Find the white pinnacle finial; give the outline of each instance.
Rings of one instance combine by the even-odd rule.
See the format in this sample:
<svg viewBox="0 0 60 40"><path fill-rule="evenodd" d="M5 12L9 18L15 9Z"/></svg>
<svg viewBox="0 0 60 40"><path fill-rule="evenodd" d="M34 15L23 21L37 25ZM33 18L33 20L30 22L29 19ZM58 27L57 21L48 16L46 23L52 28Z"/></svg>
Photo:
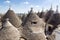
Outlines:
<svg viewBox="0 0 60 40"><path fill-rule="evenodd" d="M9 11L11 9L11 5L9 3Z"/></svg>
<svg viewBox="0 0 60 40"><path fill-rule="evenodd" d="M58 12L58 4L56 7L56 12Z"/></svg>
<svg viewBox="0 0 60 40"><path fill-rule="evenodd" d="M31 8L31 11L33 11L33 8Z"/></svg>
<svg viewBox="0 0 60 40"><path fill-rule="evenodd" d="M30 13L33 13L33 8L31 8Z"/></svg>
<svg viewBox="0 0 60 40"><path fill-rule="evenodd" d="M52 3L51 6L50 10L52 10Z"/></svg>
<svg viewBox="0 0 60 40"><path fill-rule="evenodd" d="M44 10L44 8L42 8L42 13Z"/></svg>

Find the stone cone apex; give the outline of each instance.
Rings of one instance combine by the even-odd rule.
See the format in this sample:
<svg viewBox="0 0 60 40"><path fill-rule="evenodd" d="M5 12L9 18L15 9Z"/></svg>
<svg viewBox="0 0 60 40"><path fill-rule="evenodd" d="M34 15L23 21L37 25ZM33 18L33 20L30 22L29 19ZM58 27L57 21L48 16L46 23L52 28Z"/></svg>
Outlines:
<svg viewBox="0 0 60 40"><path fill-rule="evenodd" d="M42 19L41 19L36 15L38 14L32 13L30 12L27 16L23 24L22 23L23 29L22 34L25 34L23 36L27 38L29 40L34 40L38 39L36 40L40 39L38 38L39 39L35 38L37 39L34 38L37 37L33 35L35 33L39 35L38 33L40 33L44 34L44 26L45 24ZM30 33L34 33L32 34ZM43 37L45 37L44 35ZM42 31L41 32L41 30L42 30ZM24 31L24 32L23 33L23 31ZM38 32L37 33L37 31L38 31ZM42 35L41 34L41 36L42 36Z"/></svg>
<svg viewBox="0 0 60 40"><path fill-rule="evenodd" d="M38 16L41 18L43 18L45 13L42 8L42 11L39 13L38 11Z"/></svg>
<svg viewBox="0 0 60 40"><path fill-rule="evenodd" d="M20 36L19 31L16 29L18 28L16 28L7 20L3 22L2 27L0 30L0 40L19 40Z"/></svg>
<svg viewBox="0 0 60 40"><path fill-rule="evenodd" d="M37 15L38 14L30 13L32 14L28 14L24 22L25 22L25 24L29 22L39 22L41 20L42 21L42 19L40 19Z"/></svg>
<svg viewBox="0 0 60 40"><path fill-rule="evenodd" d="M22 22L21 21L18 17L14 12L13 10L9 9L5 15L4 15L2 20L6 19L7 18L11 19L9 20L15 27L19 27L20 26Z"/></svg>

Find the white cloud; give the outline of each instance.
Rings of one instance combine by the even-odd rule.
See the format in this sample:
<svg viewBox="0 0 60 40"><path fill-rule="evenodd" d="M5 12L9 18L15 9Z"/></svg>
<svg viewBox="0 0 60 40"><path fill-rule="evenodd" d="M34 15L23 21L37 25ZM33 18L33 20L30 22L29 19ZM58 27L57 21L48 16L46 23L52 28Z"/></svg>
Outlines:
<svg viewBox="0 0 60 40"><path fill-rule="evenodd" d="M30 7L40 8L39 7L41 6L37 5L30 5Z"/></svg>
<svg viewBox="0 0 60 40"><path fill-rule="evenodd" d="M38 5L34 6L38 8L40 6Z"/></svg>
<svg viewBox="0 0 60 40"><path fill-rule="evenodd" d="M29 2L27 1L25 2L23 3L25 4L29 4Z"/></svg>
<svg viewBox="0 0 60 40"><path fill-rule="evenodd" d="M10 1L8 0L6 0L5 3L10 3Z"/></svg>
<svg viewBox="0 0 60 40"><path fill-rule="evenodd" d="M34 7L34 5L30 5L30 7Z"/></svg>
<svg viewBox="0 0 60 40"><path fill-rule="evenodd" d="M0 7L2 7L1 5Z"/></svg>

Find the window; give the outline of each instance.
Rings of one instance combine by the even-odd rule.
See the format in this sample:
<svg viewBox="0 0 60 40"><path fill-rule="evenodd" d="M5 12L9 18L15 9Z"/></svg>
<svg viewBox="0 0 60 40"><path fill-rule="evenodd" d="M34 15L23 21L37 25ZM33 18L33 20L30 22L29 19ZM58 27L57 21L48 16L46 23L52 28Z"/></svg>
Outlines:
<svg viewBox="0 0 60 40"><path fill-rule="evenodd" d="M31 22L31 24L37 24L37 22Z"/></svg>
<svg viewBox="0 0 60 40"><path fill-rule="evenodd" d="M51 31L51 27L49 25L48 30L49 31Z"/></svg>
<svg viewBox="0 0 60 40"><path fill-rule="evenodd" d="M20 40L28 40L26 38L22 37L20 37Z"/></svg>

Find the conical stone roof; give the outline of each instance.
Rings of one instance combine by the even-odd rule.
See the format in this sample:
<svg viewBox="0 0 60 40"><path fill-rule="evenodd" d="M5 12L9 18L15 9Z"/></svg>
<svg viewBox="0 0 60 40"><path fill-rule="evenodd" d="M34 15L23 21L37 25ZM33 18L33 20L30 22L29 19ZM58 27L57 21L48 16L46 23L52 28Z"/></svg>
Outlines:
<svg viewBox="0 0 60 40"><path fill-rule="evenodd" d="M56 25L60 24L60 14L59 13L55 13L57 14L54 14L49 22L49 24Z"/></svg>
<svg viewBox="0 0 60 40"><path fill-rule="evenodd" d="M22 19L21 17L22 21L23 23L25 19L27 15L27 14L23 14Z"/></svg>
<svg viewBox="0 0 60 40"><path fill-rule="evenodd" d="M18 17L14 12L13 10L9 9L5 15L4 15L2 20L3 20L7 18L11 19L9 20L15 27L19 27L21 25L21 21Z"/></svg>
<svg viewBox="0 0 60 40"><path fill-rule="evenodd" d="M47 25L49 24L53 25L53 27L49 26L47 26L50 30L48 33L52 34L51 33L58 27L56 26L60 24L60 14L59 13L55 13L55 14L52 15L54 16L51 16L50 20L49 20ZM50 27L51 28L49 28L49 27ZM47 29L47 31L48 31L48 30Z"/></svg>
<svg viewBox="0 0 60 40"><path fill-rule="evenodd" d="M43 10L42 11L37 13L37 15L41 18L43 18L45 13Z"/></svg>
<svg viewBox="0 0 60 40"><path fill-rule="evenodd" d="M45 17L44 16L44 12L42 11L39 16L41 18Z"/></svg>
<svg viewBox="0 0 60 40"><path fill-rule="evenodd" d="M58 5L55 13L55 15L54 13L49 22L49 24L55 25L53 26L58 26L56 25L60 24L60 13L58 11Z"/></svg>
<svg viewBox="0 0 60 40"><path fill-rule="evenodd" d="M54 12L51 7L50 10L46 12L45 16L44 20L45 18L45 22L47 22L54 13Z"/></svg>
<svg viewBox="0 0 60 40"><path fill-rule="evenodd" d="M22 25L23 27L22 28L23 28L22 33L24 37L26 37L27 38L27 40L36 40L37 39L37 40L39 40L39 38L36 38L36 36L33 35L34 33L35 35L39 35L41 33L43 34L39 36L42 36L42 35L44 35L43 37L44 37L45 40L44 29L45 27L44 26L45 26L45 23L43 22L43 20L38 17L37 14L33 13L32 11L30 11L25 20L24 23ZM36 38L36 39L35 39Z"/></svg>
<svg viewBox="0 0 60 40"><path fill-rule="evenodd" d="M16 29L18 28L16 28L7 20L3 22L5 23L2 24L2 28L0 30L0 40L19 40L20 36L19 31Z"/></svg>
<svg viewBox="0 0 60 40"><path fill-rule="evenodd" d="M50 18L49 17L48 24L54 25L53 26L50 30L51 32L49 33L51 33L58 27L56 26L60 24L60 15L58 11L58 5L56 11Z"/></svg>

